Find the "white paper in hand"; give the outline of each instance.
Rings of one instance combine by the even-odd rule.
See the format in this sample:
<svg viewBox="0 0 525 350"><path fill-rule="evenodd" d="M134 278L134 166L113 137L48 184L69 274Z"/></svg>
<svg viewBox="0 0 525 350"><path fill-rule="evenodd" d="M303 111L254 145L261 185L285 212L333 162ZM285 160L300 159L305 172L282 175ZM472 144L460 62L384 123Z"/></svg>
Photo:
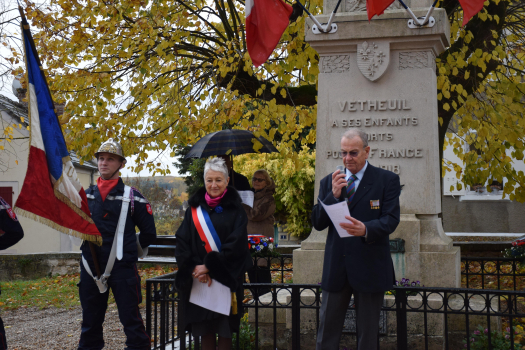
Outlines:
<svg viewBox="0 0 525 350"><path fill-rule="evenodd" d="M254 198L254 192L250 191L238 191L239 194L243 203L253 208Z"/></svg>
<svg viewBox="0 0 525 350"><path fill-rule="evenodd" d="M230 315L231 303L231 292L229 288L217 281L213 279L212 280L211 286L208 287L208 283L202 283L197 280L199 279L194 278L189 301L194 304L215 312L226 315Z"/></svg>
<svg viewBox="0 0 525 350"><path fill-rule="evenodd" d="M335 204L329 205L325 205L319 198L318 202L319 201L328 215L341 238L356 237L356 236L351 235L345 230L340 226L340 223L352 223L348 220L344 216L350 216L350 214L347 203L346 201L339 202Z"/></svg>

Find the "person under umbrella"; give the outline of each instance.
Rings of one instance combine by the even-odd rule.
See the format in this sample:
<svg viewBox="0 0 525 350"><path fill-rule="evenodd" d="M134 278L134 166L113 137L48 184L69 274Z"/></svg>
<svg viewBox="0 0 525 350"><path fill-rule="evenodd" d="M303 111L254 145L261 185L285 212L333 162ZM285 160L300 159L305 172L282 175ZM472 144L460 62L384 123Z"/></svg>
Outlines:
<svg viewBox="0 0 525 350"><path fill-rule="evenodd" d="M230 179L229 185L233 187L238 191L244 203L252 207L253 196L248 179L244 176L233 171L233 156L249 153L266 153L279 152L273 144L261 136L257 137L251 132L247 130L233 129L227 129L211 133L206 135L197 141L190 150L185 157L186 159L193 158L207 158L213 156L219 156L225 161Z"/></svg>
<svg viewBox="0 0 525 350"><path fill-rule="evenodd" d="M253 207L244 206L248 217L248 225L247 229L249 235L262 235L268 237L274 237L274 226L275 220L274 215L276 208L274 196L276 185L266 170L260 169L253 174L252 181L254 192L254 198ZM251 283L271 283L271 273L268 264L267 258L255 258L255 266L248 271L248 276ZM271 290L265 288L259 290L255 289L251 293L256 296L268 293Z"/></svg>
<svg viewBox="0 0 525 350"><path fill-rule="evenodd" d="M224 160L225 164L228 169L228 174L231 181L231 186L235 188L238 191L251 191L250 183L247 177L234 171L233 166L233 161L231 157L226 155L220 155L219 157Z"/></svg>

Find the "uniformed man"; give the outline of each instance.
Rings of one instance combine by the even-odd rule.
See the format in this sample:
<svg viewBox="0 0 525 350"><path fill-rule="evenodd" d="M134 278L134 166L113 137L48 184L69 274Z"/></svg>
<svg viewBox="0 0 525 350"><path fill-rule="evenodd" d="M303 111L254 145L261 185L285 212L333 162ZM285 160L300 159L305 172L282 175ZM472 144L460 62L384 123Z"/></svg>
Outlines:
<svg viewBox="0 0 525 350"><path fill-rule="evenodd" d="M0 250L4 250L14 245L22 239L24 235L23 230L15 214L9 204L0 196ZM7 345L4 326L0 316L0 350L3 350L7 349Z"/></svg>
<svg viewBox="0 0 525 350"><path fill-rule="evenodd" d="M98 279L91 249L95 245L84 242L81 247L82 252L81 275L79 286L79 293L83 314L81 335L78 349L87 350L98 350L104 348L103 331L103 324L107 307L109 289L111 289L116 301L120 320L127 338L126 349L150 350L150 339L147 334L139 310L139 305L142 301L140 277L135 263L142 254L142 249L153 243L156 237L156 232L152 209L148 201L135 189L125 186L119 175L119 170L125 166L126 161L120 144L111 139L103 143L95 154L100 175L96 186L91 186L86 192L93 221L102 235L103 243L101 247L95 247L94 251L103 275ZM140 231L140 235L136 236L135 225Z"/></svg>

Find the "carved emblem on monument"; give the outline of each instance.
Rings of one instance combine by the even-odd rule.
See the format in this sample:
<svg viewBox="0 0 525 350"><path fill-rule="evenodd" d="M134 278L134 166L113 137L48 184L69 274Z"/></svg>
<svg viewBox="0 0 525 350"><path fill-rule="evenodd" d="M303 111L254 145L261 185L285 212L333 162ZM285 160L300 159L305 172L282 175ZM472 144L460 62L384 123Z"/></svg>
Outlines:
<svg viewBox="0 0 525 350"><path fill-rule="evenodd" d="M347 55L335 55L331 56L321 56L321 73L340 73L348 71L350 67L350 57Z"/></svg>
<svg viewBox="0 0 525 350"><path fill-rule="evenodd" d="M432 52L422 51L413 51L409 52L399 52L399 70L410 69L420 69L432 67L432 62L435 58Z"/></svg>
<svg viewBox="0 0 525 350"><path fill-rule="evenodd" d="M345 7L345 12L351 12L366 11L366 1L364 0L346 0Z"/></svg>
<svg viewBox="0 0 525 350"><path fill-rule="evenodd" d="M374 43L365 41L360 45L358 45L357 52L357 64L362 74L369 80L374 81L380 78L384 73L388 67L390 56L389 43L387 42Z"/></svg>

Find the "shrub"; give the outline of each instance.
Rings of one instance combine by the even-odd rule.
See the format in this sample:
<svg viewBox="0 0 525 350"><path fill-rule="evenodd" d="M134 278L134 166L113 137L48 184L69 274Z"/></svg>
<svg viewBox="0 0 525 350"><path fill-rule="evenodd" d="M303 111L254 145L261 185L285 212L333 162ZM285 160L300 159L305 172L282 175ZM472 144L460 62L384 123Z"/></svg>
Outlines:
<svg viewBox="0 0 525 350"><path fill-rule="evenodd" d="M253 327L248 323L248 313L246 313L241 319L240 327L239 332L239 349L244 350L251 350L255 349L255 331ZM237 333L233 333L232 338L232 343L234 348L236 347ZM260 343L259 346L260 348Z"/></svg>
<svg viewBox="0 0 525 350"><path fill-rule="evenodd" d="M489 340L488 336L489 332L488 329L484 328L483 326L479 325L475 331L471 334L469 338L463 340L464 346L467 349L467 343L470 343L470 350L482 350L489 349ZM505 332L501 332L496 330L490 332L491 349L496 350L506 350L511 349L510 334L510 328L507 328ZM518 331L513 327L515 334L518 334ZM521 349L521 346L515 346L515 349ZM517 338L515 335L515 345L517 345Z"/></svg>

